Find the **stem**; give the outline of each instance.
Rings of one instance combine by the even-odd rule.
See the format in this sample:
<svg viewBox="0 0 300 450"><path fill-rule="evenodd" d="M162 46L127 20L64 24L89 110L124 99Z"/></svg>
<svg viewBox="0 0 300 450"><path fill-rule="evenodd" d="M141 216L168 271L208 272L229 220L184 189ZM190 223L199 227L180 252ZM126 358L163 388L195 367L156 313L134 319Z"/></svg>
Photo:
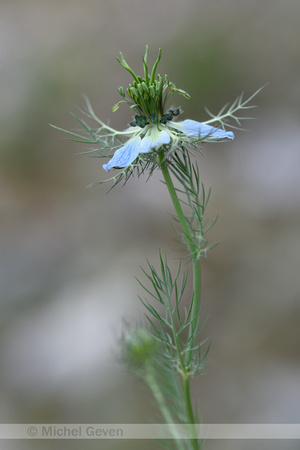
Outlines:
<svg viewBox="0 0 300 450"><path fill-rule="evenodd" d="M189 368L193 354L193 350L197 325L200 303L201 278L200 269L200 263L199 259L195 254L195 246L189 225L184 214L172 180L168 169L167 162L163 160L163 152L160 155L160 165L164 178L167 187L180 223L183 233L187 240L187 245L192 256L193 266L193 292L192 303L191 320L189 330L188 340L190 349L187 353L185 361L182 368L183 386L184 399L188 420L190 424L195 424L195 418L191 400L190 385L190 373ZM191 440L192 446L194 450L198 450L199 448L198 440L196 438ZM179 357L182 355L179 351Z"/></svg>
<svg viewBox="0 0 300 450"><path fill-rule="evenodd" d="M171 178L167 165L167 161L162 161L160 166L170 195L175 209L184 234L188 240L188 246L192 255L194 252L194 247L191 234L190 229L184 214L179 200ZM163 157L161 153L161 158Z"/></svg>
<svg viewBox="0 0 300 450"><path fill-rule="evenodd" d="M191 401L190 386L190 381L189 376L186 372L184 375L183 373L183 384L184 396L187 412L188 418L188 422L192 425L196 424L195 423L195 419L192 405ZM196 438L191 439L192 446L194 450L199 450L198 441L196 431L194 426L192 429L194 437Z"/></svg>
<svg viewBox="0 0 300 450"><path fill-rule="evenodd" d="M183 232L187 240L188 247L192 256L193 266L193 289L191 321L189 332L188 340L190 343L190 349L187 353L186 360L186 366L189 367L191 360L193 351L194 337L197 326L197 321L200 307L201 285L201 268L198 256L195 256L195 246L188 223L184 214L171 178L166 161L162 161L160 166L170 195L179 220ZM163 158L162 153L159 157Z"/></svg>
<svg viewBox="0 0 300 450"><path fill-rule="evenodd" d="M177 429L176 424L174 427L174 421L172 416L167 406L163 395L160 388L159 384L156 379L151 367L149 367L146 375L145 380L149 387L165 420L166 424L170 425L170 429L172 434L174 438L178 449L180 450L184 450L185 448ZM199 450L195 446L195 450Z"/></svg>
<svg viewBox="0 0 300 450"><path fill-rule="evenodd" d="M193 352L194 341L193 336L195 336L196 328L197 330L199 311L200 307L201 285L201 268L199 259L193 259L193 287L192 310L192 314L191 312L192 320L190 325L189 332L188 340L190 343L190 349L187 353L186 360L186 364L189 368Z"/></svg>

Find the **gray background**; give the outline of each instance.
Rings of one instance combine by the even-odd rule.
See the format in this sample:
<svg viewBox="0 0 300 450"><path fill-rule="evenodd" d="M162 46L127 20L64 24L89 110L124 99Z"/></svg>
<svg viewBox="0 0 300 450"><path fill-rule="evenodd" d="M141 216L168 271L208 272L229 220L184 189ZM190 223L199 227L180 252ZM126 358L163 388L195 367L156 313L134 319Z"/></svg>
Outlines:
<svg viewBox="0 0 300 450"><path fill-rule="evenodd" d="M1 219L0 266L0 416L3 423L143 423L158 418L149 394L117 361L117 342L123 320L141 320L143 312L137 297L141 290L134 278L147 258L157 263L158 251L172 248L174 234L169 223L170 201L157 173L147 184L146 177L131 180L124 188L118 187L106 195L107 186L85 189L88 184L106 178L100 160L73 155L83 148L66 140L64 135L49 127L49 122L70 130L77 125L68 113L83 102L81 94L89 95L97 115L119 129L125 128L132 117L124 105L114 114L110 109L119 99L117 88L131 81L115 60L121 50L136 72L142 71L141 59L147 43L150 48L150 60L154 61L159 46L164 53L158 70L192 95L191 101L178 97L187 119L206 120L205 106L215 112L243 91L247 96L266 83L270 83L254 102L261 107L252 111L257 120L245 122L246 132L237 132L234 142L215 145L207 144L199 161L203 183L213 189L207 217L220 216L209 238L220 243L203 263L203 316L210 315L205 331L211 340L210 364L194 386L203 421L209 423L300 423L299 341L300 285L300 220L299 37L300 4L298 0L154 0L150 2L134 0L1 0L0 5L0 127L0 209ZM0 449L153 449L153 443L110 441L1 441ZM300 444L294 441L209 441L206 449L298 449Z"/></svg>

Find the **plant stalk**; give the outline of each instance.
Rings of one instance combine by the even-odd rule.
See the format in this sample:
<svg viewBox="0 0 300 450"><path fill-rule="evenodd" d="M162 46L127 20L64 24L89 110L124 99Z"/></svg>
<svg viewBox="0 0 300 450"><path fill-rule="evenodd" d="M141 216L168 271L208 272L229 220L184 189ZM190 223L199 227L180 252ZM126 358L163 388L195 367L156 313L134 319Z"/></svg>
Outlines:
<svg viewBox="0 0 300 450"><path fill-rule="evenodd" d="M192 256L193 268L193 292L192 303L191 320L189 328L188 340L190 349L187 353L182 374L183 380L183 391L187 417L190 424L195 424L195 417L192 405L190 389L190 365L193 354L193 349L198 322L198 318L200 305L201 279L199 256L195 256L195 245L190 228L182 209L181 204L168 169L167 162L163 160L163 154L161 153L160 167L173 204L184 235L187 241L187 245ZM199 443L196 438L191 440L193 450L199 450Z"/></svg>
<svg viewBox="0 0 300 450"><path fill-rule="evenodd" d="M156 379L155 375L152 371L152 367L149 367L145 376L145 381L148 385L152 393L163 416L166 423L170 426L170 430L174 439L175 439L176 445L179 450L184 450L185 448L173 419L172 415L170 412L160 388L159 384ZM196 448L193 450L199 450Z"/></svg>

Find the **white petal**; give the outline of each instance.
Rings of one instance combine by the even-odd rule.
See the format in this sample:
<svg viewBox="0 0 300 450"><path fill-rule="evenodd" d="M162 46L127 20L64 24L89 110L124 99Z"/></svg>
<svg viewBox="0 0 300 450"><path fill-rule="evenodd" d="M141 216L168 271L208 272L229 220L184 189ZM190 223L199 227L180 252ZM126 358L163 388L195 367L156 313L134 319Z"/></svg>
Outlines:
<svg viewBox="0 0 300 450"><path fill-rule="evenodd" d="M217 141L221 139L234 139L234 135L233 132L227 132L221 129L216 128L212 126L192 120L187 119L187 120L180 122L175 122L170 123L170 126L177 129L188 136L198 138L204 141Z"/></svg>
<svg viewBox="0 0 300 450"><path fill-rule="evenodd" d="M103 165L103 168L107 171L114 167L125 167L131 164L137 157L140 152L141 140L139 136L137 136L127 141L125 145L116 151L112 159L108 163Z"/></svg>
<svg viewBox="0 0 300 450"><path fill-rule="evenodd" d="M171 138L169 134L165 130L159 131L157 127L156 126L150 129L150 133L148 134L142 139L141 144L140 153L147 153L151 151L153 149L157 149L163 145L169 143Z"/></svg>

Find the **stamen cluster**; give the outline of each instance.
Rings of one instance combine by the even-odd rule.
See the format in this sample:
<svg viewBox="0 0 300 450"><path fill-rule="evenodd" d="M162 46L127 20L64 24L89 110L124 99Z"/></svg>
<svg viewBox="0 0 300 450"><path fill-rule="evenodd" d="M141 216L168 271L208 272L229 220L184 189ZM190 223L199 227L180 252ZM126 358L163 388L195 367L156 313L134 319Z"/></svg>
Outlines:
<svg viewBox="0 0 300 450"><path fill-rule="evenodd" d="M180 114L180 109L170 110L165 113L164 111L167 99L170 94L176 92L183 95L187 98L191 98L189 94L183 90L176 87L174 83L170 81L167 75L162 76L156 73L157 66L161 58L161 48L159 52L157 59L154 64L150 75L149 73L147 61L149 49L147 45L145 55L143 59L144 73L143 78L135 74L133 70L128 65L122 53L120 53L121 57L118 61L120 65L128 71L133 76L133 81L126 90L126 94L122 85L118 90L123 99L114 106L111 110L116 111L121 103L126 103L138 113L135 116L135 120L130 123L131 126L138 126L142 128L149 124L157 124L161 123L165 125L169 121Z"/></svg>

